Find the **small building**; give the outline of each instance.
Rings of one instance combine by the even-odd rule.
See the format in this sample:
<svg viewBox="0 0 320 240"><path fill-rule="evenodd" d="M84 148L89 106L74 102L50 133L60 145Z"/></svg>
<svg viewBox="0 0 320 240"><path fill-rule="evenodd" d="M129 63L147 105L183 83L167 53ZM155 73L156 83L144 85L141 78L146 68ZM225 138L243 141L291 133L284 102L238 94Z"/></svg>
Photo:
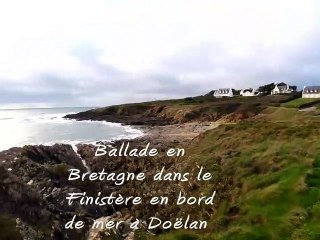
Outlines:
<svg viewBox="0 0 320 240"><path fill-rule="evenodd" d="M303 88L302 97L303 98L320 98L320 86L306 86Z"/></svg>
<svg viewBox="0 0 320 240"><path fill-rule="evenodd" d="M271 95L288 94L292 93L295 90L292 88L287 84L282 82L283 83L275 84L275 88L271 91Z"/></svg>
<svg viewBox="0 0 320 240"><path fill-rule="evenodd" d="M251 88L249 89L244 89L240 91L240 95L243 96L247 96L247 97L251 96L255 96L259 95L259 91L257 90L255 90Z"/></svg>
<svg viewBox="0 0 320 240"><path fill-rule="evenodd" d="M214 97L218 98L225 97L232 97L234 96L232 88L221 88L217 90L214 93Z"/></svg>

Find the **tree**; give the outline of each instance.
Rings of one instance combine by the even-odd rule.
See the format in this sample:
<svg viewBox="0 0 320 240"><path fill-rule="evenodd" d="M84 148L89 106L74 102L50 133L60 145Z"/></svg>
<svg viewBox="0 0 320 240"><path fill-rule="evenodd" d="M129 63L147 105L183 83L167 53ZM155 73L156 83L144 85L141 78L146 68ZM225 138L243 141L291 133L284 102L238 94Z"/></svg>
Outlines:
<svg viewBox="0 0 320 240"><path fill-rule="evenodd" d="M236 96L240 95L241 90L232 89L233 95Z"/></svg>
<svg viewBox="0 0 320 240"><path fill-rule="evenodd" d="M271 91L275 88L275 84L273 83L268 84L263 86L260 86L258 89L258 91L263 93L266 94L271 94Z"/></svg>
<svg viewBox="0 0 320 240"><path fill-rule="evenodd" d="M295 91L297 90L297 86L291 86L289 87Z"/></svg>

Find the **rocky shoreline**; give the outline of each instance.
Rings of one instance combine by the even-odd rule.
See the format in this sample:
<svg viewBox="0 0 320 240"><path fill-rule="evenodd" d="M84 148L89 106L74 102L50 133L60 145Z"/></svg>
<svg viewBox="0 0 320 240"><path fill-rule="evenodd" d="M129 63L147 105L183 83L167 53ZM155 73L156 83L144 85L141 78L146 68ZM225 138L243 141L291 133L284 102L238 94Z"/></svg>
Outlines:
<svg viewBox="0 0 320 240"><path fill-rule="evenodd" d="M152 160L145 158L118 158L111 161L101 157L94 157L95 146L78 144L75 150L71 145L57 144L52 146L26 146L19 148L13 148L0 152L0 182L2 187L0 191L0 208L2 215L17 227L5 230L5 234L19 239L102 239L102 235L114 234L123 239L132 239L132 233L125 225L116 232L108 232L95 230L88 232L88 227L80 230L64 230L64 224L75 214L89 226L96 219L119 219L128 221L134 217L145 219L152 216L157 216L159 209L153 209L149 208L146 213L145 206L131 207L105 207L73 205L69 206L66 202L65 198L68 192L90 192L98 190L106 194L113 192L124 194L146 195L155 189L159 191L165 191L165 194L172 194L170 187L156 186L151 182L147 182L141 186L130 183L120 186L98 182L67 182L68 169L77 168L83 171L91 170L98 171L102 168L118 172L129 170L133 172L146 172L150 174L161 166L172 168L175 164L174 160L167 160L163 163L156 160ZM164 125L159 121L158 124L145 124L139 127L145 134L141 137L129 141L133 146L140 147L149 142L161 151L173 145L185 146L200 133L218 126L216 123L204 122L198 122ZM161 213L164 217L169 219L174 212L169 210L165 213ZM122 141L116 141L112 145L118 145Z"/></svg>
<svg viewBox="0 0 320 240"><path fill-rule="evenodd" d="M249 103L235 103L224 99L218 102L195 105L171 105L138 104L105 108L67 116L77 120L94 120L119 122L127 125L131 124L145 133L142 137L125 141L134 147L141 148L148 143L162 152L173 146L185 147L190 154L184 158L166 158L163 154L157 158L143 157L115 157L111 159L105 156L95 157L95 146L79 144L75 148L70 145L58 144L51 146L25 146L0 152L0 239L30 239L34 240L59 239L79 240L84 239L96 240L113 239L150 239L155 234L163 233L163 229L156 229L151 232L146 229L147 221L152 217L171 220L188 215L200 217L205 220L211 220L221 206L210 206L202 209L169 204L165 207L148 205L110 206L97 207L93 205L87 206L76 204L69 206L66 201L66 195L71 192L85 192L89 195L94 195L100 192L106 196L112 193L127 196L142 196L147 199L156 194L174 199L179 191L197 196L215 190L219 191L217 202L222 199L230 200L231 205L226 207L222 222L217 218L210 231L224 231L220 224L227 226L229 222L239 217L240 208L236 204L238 200L234 197L243 186L238 177L238 168L245 174L257 174L271 171L277 171L282 168L268 162L260 164L253 155L253 165L242 164L237 161L243 150L242 146L253 145L272 133L273 138L277 138L276 132L282 131L283 126L273 127L274 123L266 124L266 116L261 114L259 118L254 118L267 104L261 106L259 102ZM121 173L121 172L146 173L147 179L144 183L134 181L118 186L111 182L75 181L69 182L67 177L69 168L76 168L85 171L99 172L103 168L110 172ZM192 180L185 183L177 182L154 182L148 178L162 168L169 172L192 171L202 164L211 171L215 177L210 184L204 185ZM95 220L100 220L104 223L112 221L124 222L118 230L89 229ZM85 222L87 227L80 230L67 230L63 227L76 214L78 220ZM127 225L137 218L142 220L139 231L131 231ZM315 130L310 124L310 128L300 127L301 136L307 136ZM275 99L262 97L254 101L269 100L271 113L276 109L273 104ZM204 132L217 127L221 124L242 122L238 125L221 126L214 131ZM295 131L287 126L285 134L291 136ZM115 147L120 145L122 141L117 141L111 144ZM276 152L270 156L279 156ZM235 161L225 161L230 158Z"/></svg>

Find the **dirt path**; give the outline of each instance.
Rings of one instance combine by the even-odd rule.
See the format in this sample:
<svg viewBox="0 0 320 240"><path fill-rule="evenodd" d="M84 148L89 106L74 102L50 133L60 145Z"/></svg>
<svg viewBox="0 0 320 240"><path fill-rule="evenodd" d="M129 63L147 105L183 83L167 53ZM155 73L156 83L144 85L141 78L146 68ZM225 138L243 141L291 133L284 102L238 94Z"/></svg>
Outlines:
<svg viewBox="0 0 320 240"><path fill-rule="evenodd" d="M159 142L170 142L181 143L188 142L197 136L201 133L217 127L221 124L213 122L193 122L195 123L176 124L172 125L160 126L154 126L143 129L147 134L142 139L149 140Z"/></svg>

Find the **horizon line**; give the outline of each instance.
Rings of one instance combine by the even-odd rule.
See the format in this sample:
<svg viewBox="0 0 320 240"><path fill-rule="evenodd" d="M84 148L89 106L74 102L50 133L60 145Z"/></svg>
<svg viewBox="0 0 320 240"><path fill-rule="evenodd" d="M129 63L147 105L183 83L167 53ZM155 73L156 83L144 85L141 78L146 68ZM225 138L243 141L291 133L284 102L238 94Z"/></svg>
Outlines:
<svg viewBox="0 0 320 240"><path fill-rule="evenodd" d="M13 108L1 108L0 106L0 110L23 110L40 109L49 109L66 108L99 108L99 106L69 106L65 107L29 107Z"/></svg>

